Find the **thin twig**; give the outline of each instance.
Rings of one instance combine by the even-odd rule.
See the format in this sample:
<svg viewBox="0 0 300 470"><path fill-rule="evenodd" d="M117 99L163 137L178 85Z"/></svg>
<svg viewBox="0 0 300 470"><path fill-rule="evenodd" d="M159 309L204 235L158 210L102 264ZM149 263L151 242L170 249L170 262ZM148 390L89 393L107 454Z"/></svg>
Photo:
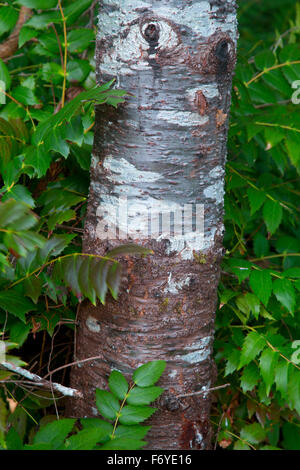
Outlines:
<svg viewBox="0 0 300 470"><path fill-rule="evenodd" d="M181 398L193 396L204 394L209 392L225 388L231 385L232 384L228 384L230 383L223 385L215 387L209 389L196 392L189 393L187 394L177 395L176 398Z"/></svg>
<svg viewBox="0 0 300 470"><path fill-rule="evenodd" d="M33 382L38 386L43 386L47 388L53 389L59 392L65 396L69 396L79 398L83 398L82 393L75 389L63 386L60 384L54 382L50 382L39 376L30 372L27 370L8 362L1 362L1 364L4 368L24 377L29 380Z"/></svg>
<svg viewBox="0 0 300 470"><path fill-rule="evenodd" d="M45 379L51 375L51 376L55 373L59 371L68 367L91 361L101 359L103 359L103 355L99 356L97 356L88 358L81 360L75 361L59 367L48 373L44 378Z"/></svg>

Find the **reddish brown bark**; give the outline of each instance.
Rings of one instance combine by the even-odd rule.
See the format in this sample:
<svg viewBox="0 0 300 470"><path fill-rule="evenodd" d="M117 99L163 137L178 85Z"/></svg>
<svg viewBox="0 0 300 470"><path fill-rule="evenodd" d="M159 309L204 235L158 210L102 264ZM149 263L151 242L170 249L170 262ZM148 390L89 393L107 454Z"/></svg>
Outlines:
<svg viewBox="0 0 300 470"><path fill-rule="evenodd" d="M98 207L114 201L123 194L136 203L161 202L204 205L204 238L181 240L163 237L134 236L134 231L142 227L134 219L126 243L134 241L153 249L154 254L145 258L122 258L124 276L118 302L109 297L105 306L85 304L80 310L76 355L77 360L101 354L102 359L73 368L71 385L84 392L85 399L72 401L68 414L75 416L95 416L94 393L96 387L105 388L110 370L117 369L129 376L134 368L150 360L165 359L168 366L159 384L167 390L157 404L159 410L151 420L152 428L147 439L150 449L208 449L210 445L210 396L205 392L214 382L212 351L215 311L222 253L223 181L232 72L234 67L236 35L234 2L161 1L137 2L136 7L129 8L129 1L117 2L106 0L100 13L100 32L96 51L98 81L103 82L115 75L118 86L135 95L117 110L100 108L97 112L93 161L91 171L91 184L85 230L84 251L100 254L121 243L118 239L102 240L98 231L99 216ZM188 397L180 396L194 393Z"/></svg>

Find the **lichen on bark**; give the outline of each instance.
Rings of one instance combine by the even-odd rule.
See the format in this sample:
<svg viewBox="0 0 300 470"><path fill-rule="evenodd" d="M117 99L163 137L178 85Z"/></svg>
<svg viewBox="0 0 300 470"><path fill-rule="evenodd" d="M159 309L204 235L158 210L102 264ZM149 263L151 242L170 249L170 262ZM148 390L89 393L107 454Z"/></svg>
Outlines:
<svg viewBox="0 0 300 470"><path fill-rule="evenodd" d="M91 182L84 238L84 250L92 253L103 254L121 242L118 238L102 239L97 228L100 216L106 217L102 208L116 206L121 196L146 211L142 219L131 214L126 242L134 241L153 249L154 255L144 258L122 259L124 277L118 301L107 299L106 306L85 304L80 311L76 355L78 359L102 354L103 359L72 370L72 384L84 392L85 400L72 401L72 414L78 416L93 415L95 387L106 387L108 374L113 367L129 375L135 367L149 360L165 359L168 366L160 384L167 390L156 406L160 409L151 419L152 428L147 440L151 449L209 449L211 434L209 420L210 396L206 393L181 398L177 396L208 389L214 380L212 354L214 319L222 254L224 175L232 75L234 67L237 35L235 1L137 0L104 0L100 2L99 25L96 47L97 80L100 84L115 76L117 85L132 94L124 105L115 110L104 107L97 109L94 146L91 169ZM192 232L191 223L188 233L174 237L175 216L170 218L172 229L167 237L164 232L152 237L145 233L150 207L156 224L160 221L159 212L178 206L201 205L204 211L203 233ZM107 223L112 223L112 212L107 211Z"/></svg>

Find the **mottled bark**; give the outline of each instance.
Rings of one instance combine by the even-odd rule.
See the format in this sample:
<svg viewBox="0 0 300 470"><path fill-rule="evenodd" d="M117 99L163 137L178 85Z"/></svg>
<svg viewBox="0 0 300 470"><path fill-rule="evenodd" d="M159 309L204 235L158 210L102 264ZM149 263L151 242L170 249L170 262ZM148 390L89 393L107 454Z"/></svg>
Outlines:
<svg viewBox="0 0 300 470"><path fill-rule="evenodd" d="M101 108L97 110L94 148L91 171L91 184L85 229L84 250L102 255L122 241L112 238L104 241L101 235L101 215L109 225L113 225L113 210L120 196L126 196L129 203L141 203L140 213L128 218L128 241L134 241L153 249L154 255L140 259L122 259L124 277L118 302L108 298L105 306L85 304L80 310L76 357L80 359L101 354L104 359L73 368L71 385L84 392L85 400L72 401L72 414L76 416L95 416L94 393L96 387L106 387L108 374L114 368L128 374L139 365L149 360L166 359L167 369L159 383L167 390L157 404L159 410L150 422L153 426L148 438L149 449L207 449L210 445L210 396L205 392L213 383L212 349L214 330L214 316L222 255L224 175L229 105L237 35L235 1L140 0L103 0L100 8L96 55L97 79L101 83L113 77L117 78L116 85L134 94L117 110ZM171 208L177 209L179 204L198 204L200 226L196 232L187 205L184 210L184 233L174 236L174 229L181 220L182 213L171 218L171 232L164 226L148 235L149 214L146 209L151 207L151 222L159 224L159 211L166 216ZM201 204L204 209L204 233L201 234ZM204 393L186 397L177 396L200 391ZM102 213L105 206L110 208L107 214Z"/></svg>

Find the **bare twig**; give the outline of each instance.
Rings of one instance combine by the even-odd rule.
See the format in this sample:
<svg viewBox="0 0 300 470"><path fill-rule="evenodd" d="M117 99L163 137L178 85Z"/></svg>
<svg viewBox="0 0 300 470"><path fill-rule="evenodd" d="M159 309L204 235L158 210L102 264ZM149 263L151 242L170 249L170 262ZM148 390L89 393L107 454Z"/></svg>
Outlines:
<svg viewBox="0 0 300 470"><path fill-rule="evenodd" d="M228 383L223 385L211 388L206 390L202 390L197 392L188 393L188 394L177 395L176 398L181 398L193 396L204 394L209 392L225 388L231 385Z"/></svg>
<svg viewBox="0 0 300 470"><path fill-rule="evenodd" d="M77 398L81 398L83 397L81 392L75 389L70 388L54 382L50 382L44 379L37 375L32 373L27 370L8 362L1 362L1 364L4 368L24 377L29 380L35 383L35 385L53 389L65 396L69 396Z"/></svg>

